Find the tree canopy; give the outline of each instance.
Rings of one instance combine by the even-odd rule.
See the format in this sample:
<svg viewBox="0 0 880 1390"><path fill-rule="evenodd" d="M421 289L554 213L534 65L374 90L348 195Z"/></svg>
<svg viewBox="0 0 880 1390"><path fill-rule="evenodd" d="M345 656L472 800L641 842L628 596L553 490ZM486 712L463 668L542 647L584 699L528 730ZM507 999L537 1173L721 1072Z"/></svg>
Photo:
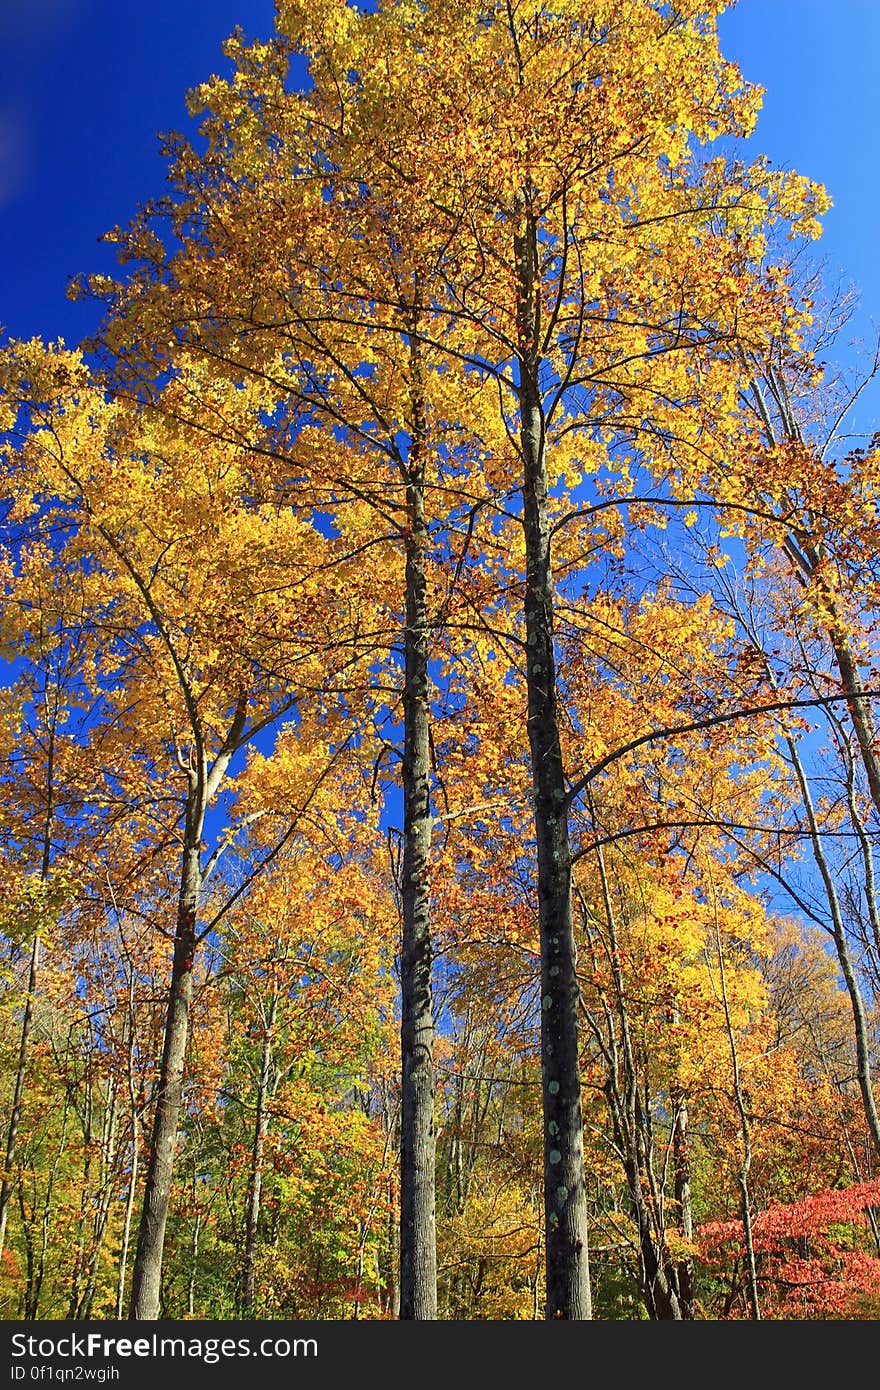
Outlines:
<svg viewBox="0 0 880 1390"><path fill-rule="evenodd" d="M168 188L107 237L119 250L118 276L82 274L71 291L102 303L101 329L77 348L36 340L1 343L4 653L10 666L0 723L4 1107L0 1239L3 1317L533 1319L872 1318L880 1289L880 1129L876 1098L879 953L876 603L880 440L853 449L841 430L854 394L835 392L827 363L839 325L806 261L830 199L815 182L736 152L755 124L761 95L720 52L716 22L725 0L389 1L365 12L340 0L279 0L274 37L225 43L229 70L190 93L191 134L167 137Z"/></svg>

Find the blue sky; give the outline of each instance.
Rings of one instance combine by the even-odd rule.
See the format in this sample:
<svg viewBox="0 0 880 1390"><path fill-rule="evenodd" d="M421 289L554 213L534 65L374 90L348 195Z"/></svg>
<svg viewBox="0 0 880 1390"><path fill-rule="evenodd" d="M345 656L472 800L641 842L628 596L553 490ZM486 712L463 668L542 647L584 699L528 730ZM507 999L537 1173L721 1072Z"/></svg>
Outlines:
<svg viewBox="0 0 880 1390"><path fill-rule="evenodd" d="M158 131L186 128L185 92L215 71L225 70L219 45L238 23L254 38L273 33L273 0L150 0L146 5L119 0L0 0L0 322L13 337L62 335L72 344L92 327L88 306L66 302L66 286L73 274L112 266L108 250L96 244L101 232L127 221L140 203L164 191L164 164L158 153Z"/></svg>
<svg viewBox="0 0 880 1390"><path fill-rule="evenodd" d="M776 166L793 169L825 184L834 205L823 220L825 229L812 254L824 264L827 283L858 287L860 301L847 338L860 340L871 353L880 331L880 265L877 228L880 223L880 150L877 113L877 73L880 60L880 0L742 0L718 22L723 53L738 62L746 78L766 88L763 108L748 149L768 155ZM880 430L880 389L875 387L859 405L858 424L865 431Z"/></svg>
<svg viewBox="0 0 880 1390"><path fill-rule="evenodd" d="M186 126L185 91L224 66L219 44L237 23L252 37L266 37L272 32L273 0L151 0L147 6L116 0L0 0L0 322L12 336L62 336L73 344L92 328L90 307L66 301L65 286L74 273L107 268L109 253L96 242L102 231L127 220L138 204L163 189L164 167L158 153L157 132ZM835 201L817 252L827 261L829 277L860 286L863 302L854 328L870 343L873 324L880 324L880 277L876 230L880 222L880 176L874 96L880 45L880 0L742 0L720 22L723 50L768 91L752 149L825 183ZM876 404L869 399L864 425L880 427Z"/></svg>

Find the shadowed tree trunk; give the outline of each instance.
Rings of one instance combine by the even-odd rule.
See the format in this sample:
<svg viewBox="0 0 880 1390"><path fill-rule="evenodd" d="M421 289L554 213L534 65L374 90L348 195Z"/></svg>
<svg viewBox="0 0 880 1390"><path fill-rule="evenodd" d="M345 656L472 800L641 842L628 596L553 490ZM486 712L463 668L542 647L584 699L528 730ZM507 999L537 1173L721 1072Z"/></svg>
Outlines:
<svg viewBox="0 0 880 1390"><path fill-rule="evenodd" d="M547 499L544 422L539 387L540 302L537 287L538 245L534 220L526 212L523 228L514 243L518 290L520 444L524 468L523 518L526 552L525 618L529 743L534 797L541 963L541 1036L544 1161L547 1319L585 1319L591 1317L577 1021L578 993L571 899L571 861L567 798L559 731L554 644L554 590Z"/></svg>
<svg viewBox="0 0 880 1390"><path fill-rule="evenodd" d="M673 1134L674 1193L678 1212L681 1235L687 1243L693 1241L693 1221L691 1197L691 1175L690 1148L688 1131L689 1115L686 1101L680 1093L676 1093L673 1098L675 1106ZM676 1271L681 1318L691 1320L694 1316L693 1273L693 1260L688 1256L677 1261Z"/></svg>

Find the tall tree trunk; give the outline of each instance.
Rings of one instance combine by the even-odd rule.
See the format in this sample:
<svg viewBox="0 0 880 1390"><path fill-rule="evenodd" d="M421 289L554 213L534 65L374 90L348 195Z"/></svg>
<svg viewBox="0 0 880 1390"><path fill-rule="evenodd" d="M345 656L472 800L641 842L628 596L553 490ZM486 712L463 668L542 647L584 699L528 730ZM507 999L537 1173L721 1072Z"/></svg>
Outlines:
<svg viewBox="0 0 880 1390"><path fill-rule="evenodd" d="M663 1228L657 1229L660 1218L657 1202L652 1208L644 1195L651 1190L649 1167L651 1161L645 1133L645 1109L640 1100L637 1062L630 1025L628 995L624 979L616 920L603 850L597 846L596 854L608 935L607 948L614 989L614 998L620 1031L620 1048L615 1041L613 1016L607 1015L608 1046L603 1047L609 1077L605 1089L617 1148L622 1157L632 1212L637 1229L639 1261L638 1278L641 1295L650 1318L660 1320L680 1320L682 1315L674 1282L667 1267ZM579 892L586 922L590 914ZM590 812L595 822L595 807L589 795Z"/></svg>
<svg viewBox="0 0 880 1390"><path fill-rule="evenodd" d="M751 1124L742 1083L739 1053L732 1021L726 984L726 970L719 923L716 909L715 922L715 937L721 998L731 1056L733 1095L740 1123L741 1158L737 1176L740 1198L740 1210L744 1236L748 1302L752 1320L762 1320L760 1304L749 1179L752 1159L751 1136Z"/></svg>
<svg viewBox="0 0 880 1390"><path fill-rule="evenodd" d="M244 1318L252 1317L255 1301L255 1275L265 1144L269 1126L269 1113L268 1104L273 1053L274 1030L277 1018L278 996L273 992L261 1053L250 1175L245 1218L245 1243L241 1285L241 1313Z"/></svg>
<svg viewBox="0 0 880 1390"><path fill-rule="evenodd" d="M541 1039L543 1108L547 1319L586 1319L591 1317L577 1019L578 993L571 899L571 861L567 800L558 722L554 644L554 597L547 498L544 423L538 384L540 307L537 285L538 247L534 220L526 213L523 232L514 241L518 289L520 441L524 468L523 522L526 552L525 618L528 719L536 836L541 968Z"/></svg>
<svg viewBox="0 0 880 1390"><path fill-rule="evenodd" d="M689 1243L693 1241L693 1221L691 1195L691 1177L690 1146L688 1130L689 1116L686 1100L680 1092L673 1091L673 1102L675 1109L672 1140L673 1145L674 1193L678 1210L680 1230L684 1240ZM679 1304L682 1318L690 1320L694 1318L693 1259L688 1255L678 1261L676 1271Z"/></svg>
<svg viewBox="0 0 880 1390"><path fill-rule="evenodd" d="M127 1191L118 1271L115 1314L117 1321L123 1318L124 1300L131 1227L138 1182L140 1161L140 1134L135 1071L136 1041L134 999L134 968L129 975L128 1000L127 1089L129 1104L129 1116L131 1131L131 1163Z"/></svg>
<svg viewBox="0 0 880 1390"><path fill-rule="evenodd" d="M190 1267L187 1291L187 1316L191 1318L195 1315L195 1299L198 1271L198 1261L202 1220L201 1213L197 1213L194 1221L190 1245Z"/></svg>
<svg viewBox="0 0 880 1390"><path fill-rule="evenodd" d="M135 1260L132 1277L130 1317L140 1320L157 1320L159 1316L162 1260L181 1105L192 996L194 958L197 940L196 921L201 883L201 870L197 841L187 845L184 854L181 889L178 907L170 988L155 1113Z"/></svg>
<svg viewBox="0 0 880 1390"><path fill-rule="evenodd" d="M437 1315L435 1216L434 1036L428 878L431 832L427 579L426 572L427 532L424 495L425 467L423 409L418 391L418 351L413 334L414 402L407 486L406 591L403 788L404 802L404 839L402 861L401 1043L402 1067L401 1148L401 1237L400 1320L434 1320Z"/></svg>
<svg viewBox="0 0 880 1390"><path fill-rule="evenodd" d="M880 759L878 753L877 736L871 712L870 699L864 694L864 688L849 638L839 627L831 632L830 640L843 688L847 696L847 704L856 735L870 793L876 811L880 816Z"/></svg>
<svg viewBox="0 0 880 1390"><path fill-rule="evenodd" d="M39 975L41 947L39 924L35 931L28 971L26 996L19 1041L19 1050L12 1104L6 1136L3 1176L0 1186L0 1260L4 1249L9 1204L13 1189L12 1175L16 1154L18 1130L21 1118L28 1061L34 1003ZM55 812L55 724L53 715L49 725L46 770L46 810L44 822L40 874L41 884L47 883L51 862ZM48 684L43 695L48 705Z"/></svg>
<svg viewBox="0 0 880 1390"><path fill-rule="evenodd" d="M132 1221L139 1174L140 1148L137 1119L134 1115L132 1132L131 1166L129 1176L123 1226L122 1240L117 1277L116 1308L115 1314L117 1319L122 1321L125 1298L125 1288Z"/></svg>
<svg viewBox="0 0 880 1390"><path fill-rule="evenodd" d="M82 1077L76 1084L82 1095L83 1108L81 1112L73 1101L81 1122L83 1141L83 1168L80 1212L77 1227L74 1265L71 1284L70 1300L67 1315L68 1320L77 1320L82 1298L82 1281L85 1274L87 1213L90 1205L93 1138L94 1088L91 1073L91 1052Z"/></svg>
<svg viewBox="0 0 880 1390"><path fill-rule="evenodd" d="M19 1050L12 1104L7 1131L4 1161L4 1172L0 1192L0 1257L4 1248L9 1205L13 1190L13 1172L16 1156L18 1131L21 1118L29 1052L29 1044L33 1015L33 1008L39 971L41 941L38 930L34 935L28 971L26 996L19 1041Z"/></svg>
<svg viewBox="0 0 880 1390"><path fill-rule="evenodd" d="M880 1118L874 1093L871 1066L871 1030L847 938L844 911L840 901L834 876L825 854L808 779L795 742L790 736L786 736L786 742L798 782L807 819L813 857L822 878L832 923L832 934L853 1017L857 1076L865 1117L876 1153L880 1158Z"/></svg>
<svg viewBox="0 0 880 1390"><path fill-rule="evenodd" d="M870 699L866 696L859 668L859 663L836 593L820 579L820 589L829 620L826 629L856 735L872 801L880 815L880 762ZM764 364L763 379L779 409L779 419L776 424L771 417L759 377L752 376L751 383L756 410L765 430L768 442L773 446L778 445L780 432L784 441L806 448L803 433L790 395L784 372ZM807 533L798 525L792 527L781 547L799 582L805 586L820 576L827 553L824 541L816 538L815 519L807 515ZM789 515L799 517L798 498L792 494L787 499Z"/></svg>
<svg viewBox="0 0 880 1390"><path fill-rule="evenodd" d="M35 1231L37 1224L37 1177L33 1174L33 1203L30 1213L26 1208L23 1181L23 1175L20 1175L17 1194L26 1249L27 1273L23 1315L25 1319L34 1320L38 1317L40 1298L46 1272L47 1256L51 1242L53 1197L57 1175L66 1146L67 1130L70 1108L70 1098L66 1095L63 1109L59 1142L51 1162L44 1190L39 1227L39 1250L35 1243Z"/></svg>
<svg viewBox="0 0 880 1390"><path fill-rule="evenodd" d="M85 1270L86 1278L85 1287L75 1315L78 1320L90 1320L97 1287L100 1261L111 1210L116 1200L116 1189L120 1163L120 1153L118 1137L118 1111L115 1079L113 1075L108 1078L102 1124L100 1151L100 1180L92 1219L90 1246Z"/></svg>
<svg viewBox="0 0 880 1390"><path fill-rule="evenodd" d="M400 1259L400 1222L398 1214L398 1185L392 1176L389 1180L388 1198L389 1206L388 1237L388 1273L386 1307L392 1319L400 1319L400 1283L399 1279Z"/></svg>

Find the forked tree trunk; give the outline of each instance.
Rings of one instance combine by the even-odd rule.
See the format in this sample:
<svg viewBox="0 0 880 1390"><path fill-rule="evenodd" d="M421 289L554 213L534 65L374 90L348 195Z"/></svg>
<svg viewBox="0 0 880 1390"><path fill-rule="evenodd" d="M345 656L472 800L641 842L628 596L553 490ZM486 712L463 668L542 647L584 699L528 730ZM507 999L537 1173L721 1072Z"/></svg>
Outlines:
<svg viewBox="0 0 880 1390"><path fill-rule="evenodd" d="M519 385L520 439L524 470L523 521L526 552L525 618L528 719L536 836L541 968L541 1023L547 1319L586 1319L591 1317L577 1019L578 993L571 899L571 861L567 799L558 722L554 644L554 595L547 497L544 425L538 386L540 311L537 283L538 250L535 224L527 214L523 233L515 237L520 345Z"/></svg>

